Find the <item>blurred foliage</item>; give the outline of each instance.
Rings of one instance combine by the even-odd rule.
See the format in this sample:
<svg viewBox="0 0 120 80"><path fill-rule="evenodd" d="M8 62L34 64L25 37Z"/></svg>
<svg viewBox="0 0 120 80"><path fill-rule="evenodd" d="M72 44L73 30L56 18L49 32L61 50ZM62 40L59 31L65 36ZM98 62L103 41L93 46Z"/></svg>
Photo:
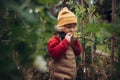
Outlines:
<svg viewBox="0 0 120 80"><path fill-rule="evenodd" d="M111 66L114 66L115 70L120 70L116 67L119 67L114 65L110 62L111 60L111 58L106 58L105 55L102 55L100 56L94 53L97 50L101 50L102 52L106 52L105 54L111 55L111 37L115 37L116 42L115 45L119 45L120 33L120 28L119 24L120 20L119 12L118 11L116 19L114 23L111 22L109 18L108 22L107 19L102 19L104 18L102 17L106 15L107 11L105 14L105 11L106 9L109 12L108 10L111 10L110 6L112 5L107 3L109 0L106 1L102 0L98 0L94 1L97 3L89 4L91 3L87 0L84 1L90 6L87 7L83 5L84 6L77 4L72 4L75 3L71 0L66 4L68 4L72 7L70 7L71 11L73 8L75 12L78 17L78 29L80 33L81 31L80 40L81 41L83 48L83 56L85 56L85 60L84 58L82 58L83 60L79 61L83 63L81 64L85 66L79 66L84 70L86 67L88 70L88 72L83 73L80 67L81 72L79 71L78 70L79 74L77 75L82 74L84 74L85 75L81 77L87 77L87 79L92 79L93 76L90 76L92 73L92 69L93 71L95 70L94 74L95 73L94 77L96 77L96 79L100 79L100 78L104 80L109 80L111 76L112 78L115 75L110 75L112 74L111 70ZM119 47L114 46L115 53L114 54L115 58L118 57L118 51ZM94 54L91 53L92 47L90 46L93 46L93 52ZM104 14L102 16L100 15L101 13L99 12L103 12ZM101 9L100 8L100 7L105 7ZM108 13L107 16L109 16ZM101 6L96 6L99 5ZM91 36L92 33L92 38ZM101 11L99 11L100 9ZM93 63L92 61L93 59ZM107 5L109 6L106 6Z"/></svg>
<svg viewBox="0 0 120 80"><path fill-rule="evenodd" d="M53 5L59 2L58 0L43 0L45 1L41 0L32 0L34 3L42 5Z"/></svg>
<svg viewBox="0 0 120 80"><path fill-rule="evenodd" d="M0 54L1 52L0 62L1 66L0 67L1 71L0 72L0 80L23 80L24 76L27 76L22 74L24 74L23 72L24 68L25 70L31 67L33 63L34 58L38 55L40 55L44 56L47 54L47 50L46 48L47 44L47 40L50 38L54 29L55 20L52 20L47 14L47 9L51 8L52 6L53 5L59 1L55 0L57 1L49 0L44 1L38 0L1 0L0 3Z"/></svg>

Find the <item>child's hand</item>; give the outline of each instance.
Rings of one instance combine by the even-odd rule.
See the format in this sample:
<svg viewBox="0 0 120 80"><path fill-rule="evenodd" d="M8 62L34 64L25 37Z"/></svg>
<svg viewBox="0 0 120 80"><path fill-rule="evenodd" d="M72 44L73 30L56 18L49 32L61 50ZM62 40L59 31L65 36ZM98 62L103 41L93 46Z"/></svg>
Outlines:
<svg viewBox="0 0 120 80"><path fill-rule="evenodd" d="M72 36L72 39L70 40L74 41L78 39L78 36Z"/></svg>
<svg viewBox="0 0 120 80"><path fill-rule="evenodd" d="M74 32L72 37L72 41L74 41L78 39L79 35L79 33L75 32Z"/></svg>
<svg viewBox="0 0 120 80"><path fill-rule="evenodd" d="M67 38L68 42L71 42L71 39L73 35L72 33L67 33L65 37L66 40Z"/></svg>

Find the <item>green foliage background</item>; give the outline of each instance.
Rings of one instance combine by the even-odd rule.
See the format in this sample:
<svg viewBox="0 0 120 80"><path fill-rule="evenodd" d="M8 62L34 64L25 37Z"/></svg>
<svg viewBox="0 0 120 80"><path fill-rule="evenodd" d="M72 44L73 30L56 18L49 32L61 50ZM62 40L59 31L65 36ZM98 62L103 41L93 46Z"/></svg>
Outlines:
<svg viewBox="0 0 120 80"><path fill-rule="evenodd" d="M33 63L34 58L38 55L46 56L45 55L47 54L47 41L52 35L54 28L55 20L51 19L47 14L47 10L45 9L49 9L53 5L58 2L57 0L53 1L54 0L44 0L46 1L38 0L8 0L1 0L0 3L0 54L1 52L0 61L0 70L1 68L0 75L0 80L23 80L21 69L22 68L26 68L30 67ZM31 10L32 12L29 11Z"/></svg>

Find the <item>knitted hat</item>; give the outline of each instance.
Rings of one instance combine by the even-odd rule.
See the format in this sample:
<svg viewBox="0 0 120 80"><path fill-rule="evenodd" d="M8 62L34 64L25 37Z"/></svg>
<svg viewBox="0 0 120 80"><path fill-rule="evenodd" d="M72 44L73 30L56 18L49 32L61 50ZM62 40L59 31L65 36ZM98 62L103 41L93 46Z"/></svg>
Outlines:
<svg viewBox="0 0 120 80"><path fill-rule="evenodd" d="M69 11L67 7L65 7L59 12L58 16L57 21L58 19L57 26L58 27L62 27L64 25L72 23L77 23L77 18L74 13L73 14L70 10Z"/></svg>

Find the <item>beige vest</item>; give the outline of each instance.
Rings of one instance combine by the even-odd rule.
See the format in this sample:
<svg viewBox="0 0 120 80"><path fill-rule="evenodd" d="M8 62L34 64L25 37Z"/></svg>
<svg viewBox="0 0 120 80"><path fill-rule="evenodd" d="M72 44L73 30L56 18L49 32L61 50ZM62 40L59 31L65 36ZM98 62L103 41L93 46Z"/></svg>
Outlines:
<svg viewBox="0 0 120 80"><path fill-rule="evenodd" d="M65 54L58 60L53 60L52 58L52 64L50 69L50 73L52 80L76 80L76 66L75 55L72 48L70 47L69 47Z"/></svg>

